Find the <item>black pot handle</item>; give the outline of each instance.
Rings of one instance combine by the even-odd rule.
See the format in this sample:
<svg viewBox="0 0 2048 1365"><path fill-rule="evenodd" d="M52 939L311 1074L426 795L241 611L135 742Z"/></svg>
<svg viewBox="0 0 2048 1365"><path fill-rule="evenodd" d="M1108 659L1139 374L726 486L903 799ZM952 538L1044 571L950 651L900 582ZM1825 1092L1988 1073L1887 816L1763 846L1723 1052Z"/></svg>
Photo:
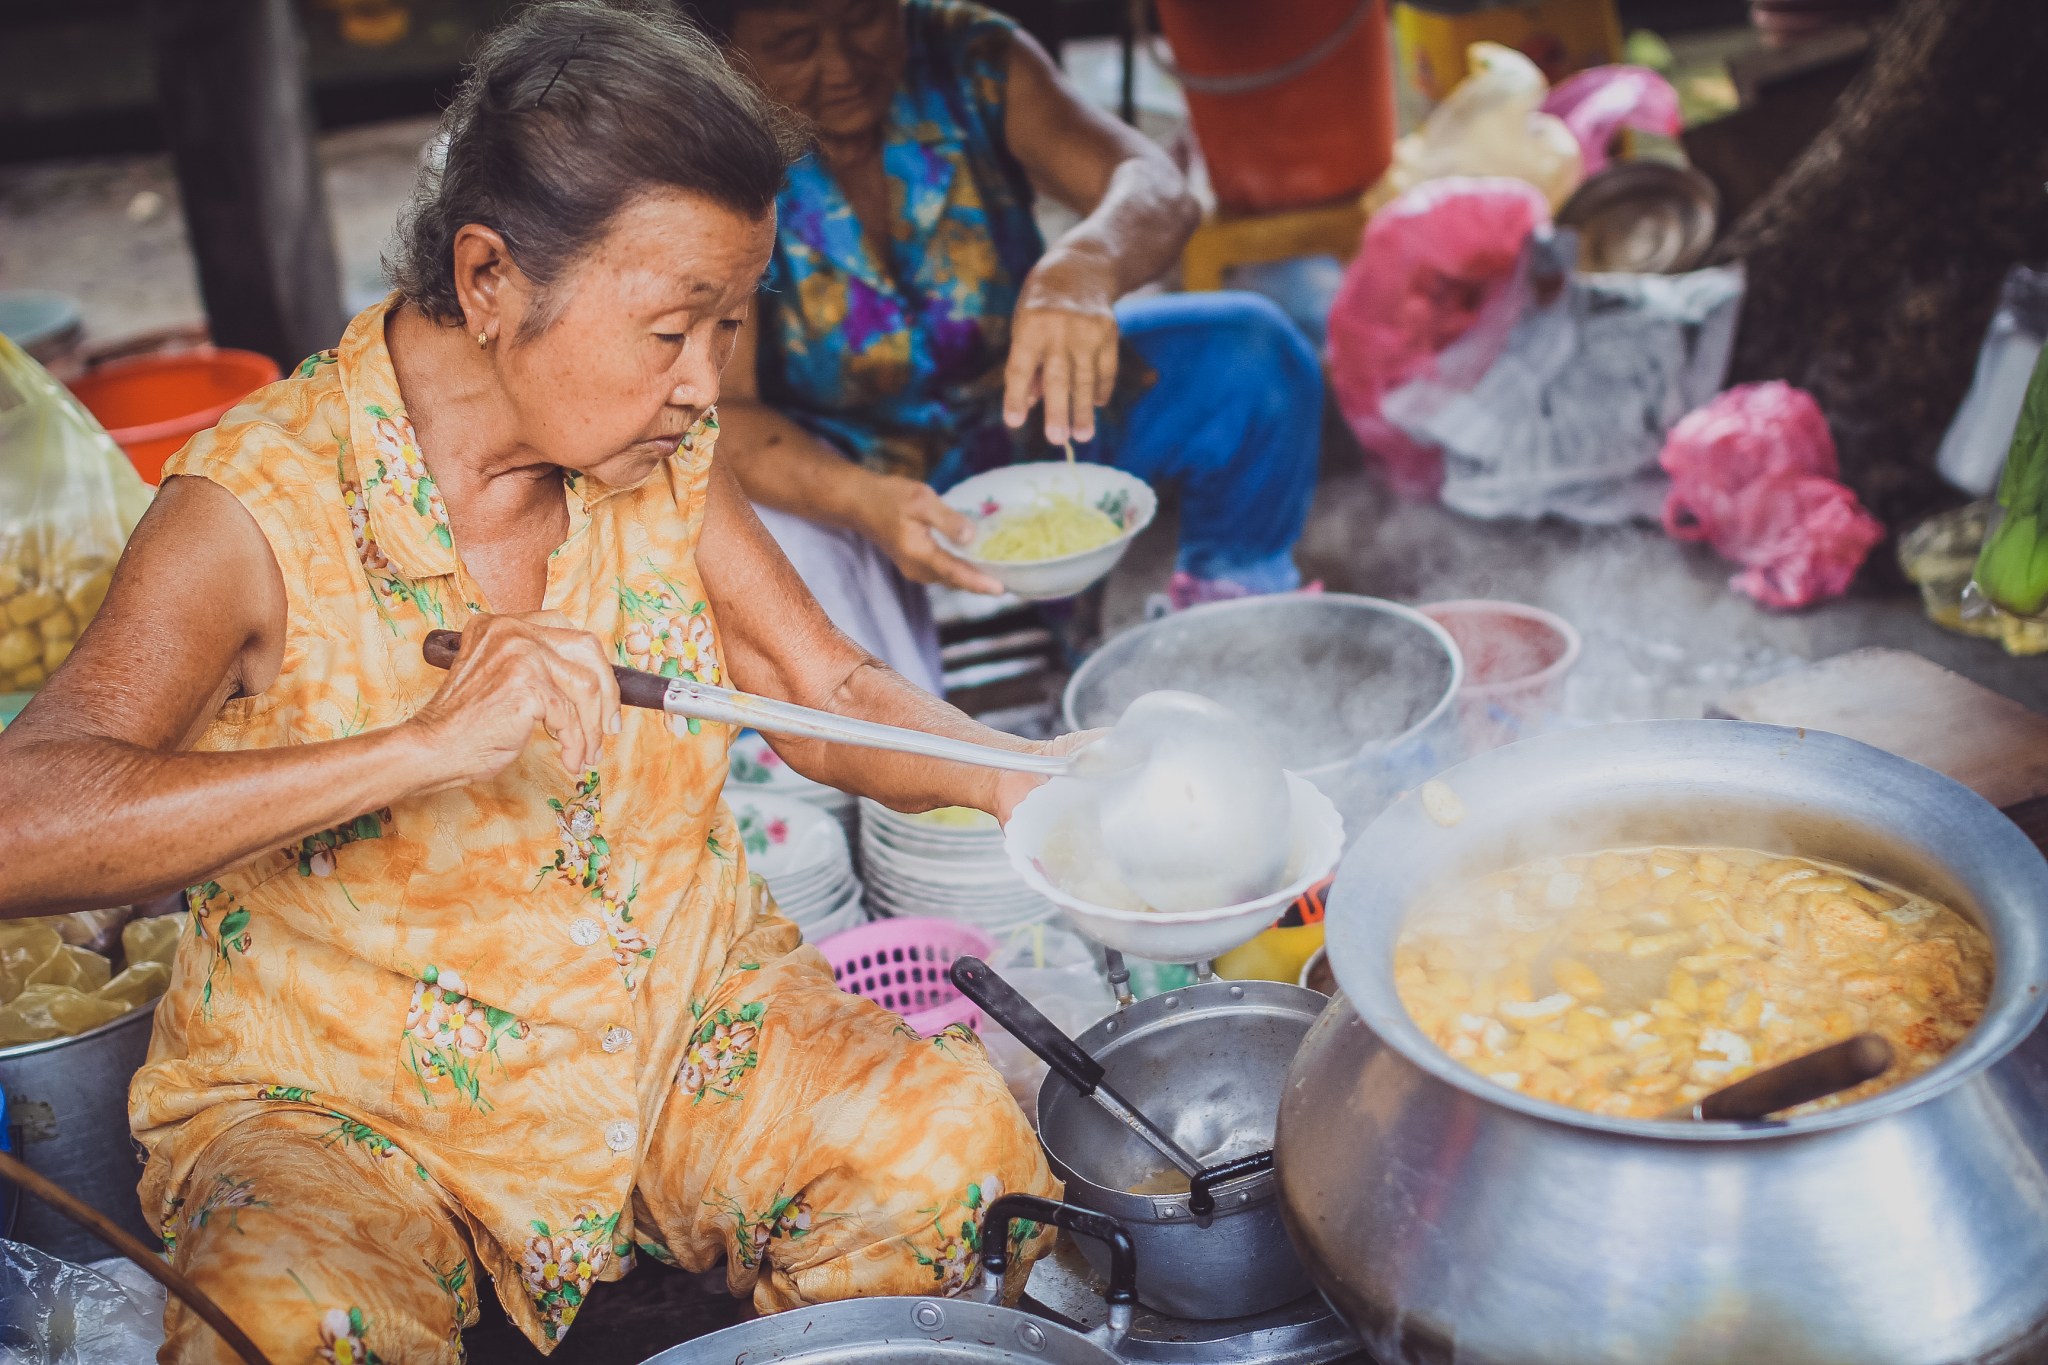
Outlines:
<svg viewBox="0 0 2048 1365"><path fill-rule="evenodd" d="M1270 1171L1275 1167L1275 1153L1269 1150L1205 1168L1190 1181L1189 1209L1198 1224L1205 1227L1215 1211L1214 1187L1252 1175Z"/></svg>
<svg viewBox="0 0 2048 1365"><path fill-rule="evenodd" d="M956 989L971 1000L1084 1096L1092 1094L1105 1075L1103 1067L978 957L964 954L952 963L948 974Z"/></svg>
<svg viewBox="0 0 2048 1365"><path fill-rule="evenodd" d="M1010 1223L1018 1218L1056 1226L1103 1241L1110 1250L1110 1269L1105 1299L1114 1317L1125 1316L1136 1301L1136 1254L1132 1237L1121 1223L1106 1214L1028 1194L1014 1193L1000 1196L986 1209L981 1228L980 1266L991 1281L999 1281L1007 1270Z"/></svg>

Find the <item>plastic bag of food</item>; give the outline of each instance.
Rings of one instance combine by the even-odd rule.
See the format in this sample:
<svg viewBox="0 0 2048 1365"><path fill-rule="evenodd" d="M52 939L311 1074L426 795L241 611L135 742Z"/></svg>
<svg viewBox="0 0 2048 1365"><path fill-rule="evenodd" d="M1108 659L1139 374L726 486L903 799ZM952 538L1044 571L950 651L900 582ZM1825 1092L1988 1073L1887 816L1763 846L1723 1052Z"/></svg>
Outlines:
<svg viewBox="0 0 2048 1365"><path fill-rule="evenodd" d="M2048 652L2048 621L2024 619L1980 600L1968 614L1964 609L1964 593L1971 581L1996 504L1987 498L1931 516L1899 541L1898 560L1906 577L1920 588L1925 613L1936 625L1959 633L1998 640L2008 653L2020 658Z"/></svg>
<svg viewBox="0 0 2048 1365"><path fill-rule="evenodd" d="M1844 592L1870 550L1883 540L1884 528L1839 481L1836 449L1825 419L1812 396L1778 380L1729 389L1673 427L1659 461L1673 479L1662 517L1666 531L1677 539L1709 542L1718 553L1745 566L1729 585L1774 608L1796 608Z"/></svg>
<svg viewBox="0 0 2048 1365"><path fill-rule="evenodd" d="M63 661L106 595L114 566L132 528L150 503L151 492L97 421L35 361L4 337L0 337L0 692L34 691Z"/></svg>
<svg viewBox="0 0 2048 1365"><path fill-rule="evenodd" d="M154 1360L165 1338L162 1325L163 1291L136 1271L115 1276L96 1268L65 1262L19 1242L0 1240L0 1357L8 1365L137 1365Z"/></svg>
<svg viewBox="0 0 2048 1365"><path fill-rule="evenodd" d="M1364 197L1366 211L1374 212L1420 184L1449 177L1512 177L1533 185L1545 196L1552 212L1563 205L1584 178L1578 140L1562 120L1541 110L1549 89L1542 72L1526 55L1499 44L1479 41L1468 49L1469 74L1428 117L1422 129L1397 141L1389 169Z"/></svg>
<svg viewBox="0 0 2048 1365"><path fill-rule="evenodd" d="M1438 357L1435 375L1420 375L1385 396L1382 412L1418 442L1433 443L1444 451L1443 503L1459 512L1484 519L1557 515L1594 525L1656 516L1666 488L1657 460L1666 430L1719 389L1732 345L1743 285L1740 267L1719 267L1681 275L1575 274L1576 233L1532 231L1510 282L1492 298L1472 327Z"/></svg>
<svg viewBox="0 0 2048 1365"><path fill-rule="evenodd" d="M1559 118L1572 133L1580 149L1583 174L1589 178L1607 166L1609 149L1617 132L1625 126L1675 139L1683 127L1677 92L1661 74L1644 66L1616 64L1593 67L1575 74L1550 91L1541 105L1544 112Z"/></svg>
<svg viewBox="0 0 2048 1365"><path fill-rule="evenodd" d="M1442 479L1442 452L1433 442L1419 441L1384 416L1381 403L1388 393L1412 381L1436 377L1439 356L1468 332L1511 279L1524 242L1532 230L1550 223L1550 207L1540 192L1517 179L1441 179L1408 192L1373 216L1333 303L1327 323L1333 390L1349 427L1401 497L1434 498Z"/></svg>

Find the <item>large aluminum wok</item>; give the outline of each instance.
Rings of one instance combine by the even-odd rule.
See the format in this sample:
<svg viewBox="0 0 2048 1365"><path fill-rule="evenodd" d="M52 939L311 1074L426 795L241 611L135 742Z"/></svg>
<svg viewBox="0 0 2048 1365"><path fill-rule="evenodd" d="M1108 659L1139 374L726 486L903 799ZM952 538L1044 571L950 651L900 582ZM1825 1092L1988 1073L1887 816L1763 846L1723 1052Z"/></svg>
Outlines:
<svg viewBox="0 0 2048 1365"><path fill-rule="evenodd" d="M1277 1134L1282 1211L1308 1271L1381 1363L1648 1365L1725 1361L1920 1365L2048 1360L2048 1042L2039 1027L2048 1004L2048 864L2012 822L1962 785L1910 762L1834 735L1740 723L1657 721L1548 735L1482 755L1442 775L1468 811L1461 823L1439 826L1412 794L1389 809L1348 854L1329 899L1328 950L1341 990L1306 1038L1288 1074ZM1871 1100L1777 1125L1694 1124L1595 1117L1500 1089L1438 1051L1408 1018L1393 989L1392 948L1405 913L1427 887L1551 854L1655 843L1744 845L1835 860L1945 901L1980 921L1997 946L1997 974L1985 1019L1942 1065Z"/></svg>

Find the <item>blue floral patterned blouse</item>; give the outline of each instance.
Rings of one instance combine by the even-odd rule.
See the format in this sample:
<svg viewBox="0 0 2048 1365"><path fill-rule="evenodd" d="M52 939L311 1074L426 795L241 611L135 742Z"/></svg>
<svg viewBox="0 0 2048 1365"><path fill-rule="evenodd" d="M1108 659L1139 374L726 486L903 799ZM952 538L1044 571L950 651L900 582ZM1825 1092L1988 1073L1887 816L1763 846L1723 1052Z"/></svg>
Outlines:
<svg viewBox="0 0 2048 1365"><path fill-rule="evenodd" d="M1002 381L1013 313L1026 276L1045 248L1032 215L1032 191L1003 136L1011 20L958 0L905 0L908 60L884 127L883 163L894 221L888 261L875 259L853 209L829 169L813 154L793 168L778 201L778 237L762 298L761 386L764 399L873 470L929 479L940 487L1011 459L1012 436L1001 422Z"/></svg>

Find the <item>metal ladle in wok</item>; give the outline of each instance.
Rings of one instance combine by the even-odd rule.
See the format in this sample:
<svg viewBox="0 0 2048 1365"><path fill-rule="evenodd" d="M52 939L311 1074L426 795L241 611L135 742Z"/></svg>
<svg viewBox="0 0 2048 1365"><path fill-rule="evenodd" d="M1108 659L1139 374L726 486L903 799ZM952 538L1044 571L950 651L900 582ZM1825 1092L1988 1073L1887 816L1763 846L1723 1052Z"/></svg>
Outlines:
<svg viewBox="0 0 2048 1365"><path fill-rule="evenodd" d="M1159 692L1138 698L1108 735L1070 756L1016 752L826 712L694 681L614 665L621 704L778 734L913 754L1002 770L1093 779L1097 783L1106 853L1132 891L1159 910L1199 910L1231 905L1266 894L1279 886L1290 849L1290 808L1284 774L1263 739L1225 708L1190 693ZM462 645L459 631L429 631L421 647L428 664L450 668Z"/></svg>
<svg viewBox="0 0 2048 1365"><path fill-rule="evenodd" d="M1067 1082L1149 1143L1190 1179L1189 1211L1199 1227L1207 1227L1215 1213L1214 1187L1274 1168L1274 1154L1271 1149L1208 1167L1185 1150L1164 1129L1134 1107L1105 1082L1105 1067L1076 1043L978 957L964 954L953 962L948 973L953 985Z"/></svg>

